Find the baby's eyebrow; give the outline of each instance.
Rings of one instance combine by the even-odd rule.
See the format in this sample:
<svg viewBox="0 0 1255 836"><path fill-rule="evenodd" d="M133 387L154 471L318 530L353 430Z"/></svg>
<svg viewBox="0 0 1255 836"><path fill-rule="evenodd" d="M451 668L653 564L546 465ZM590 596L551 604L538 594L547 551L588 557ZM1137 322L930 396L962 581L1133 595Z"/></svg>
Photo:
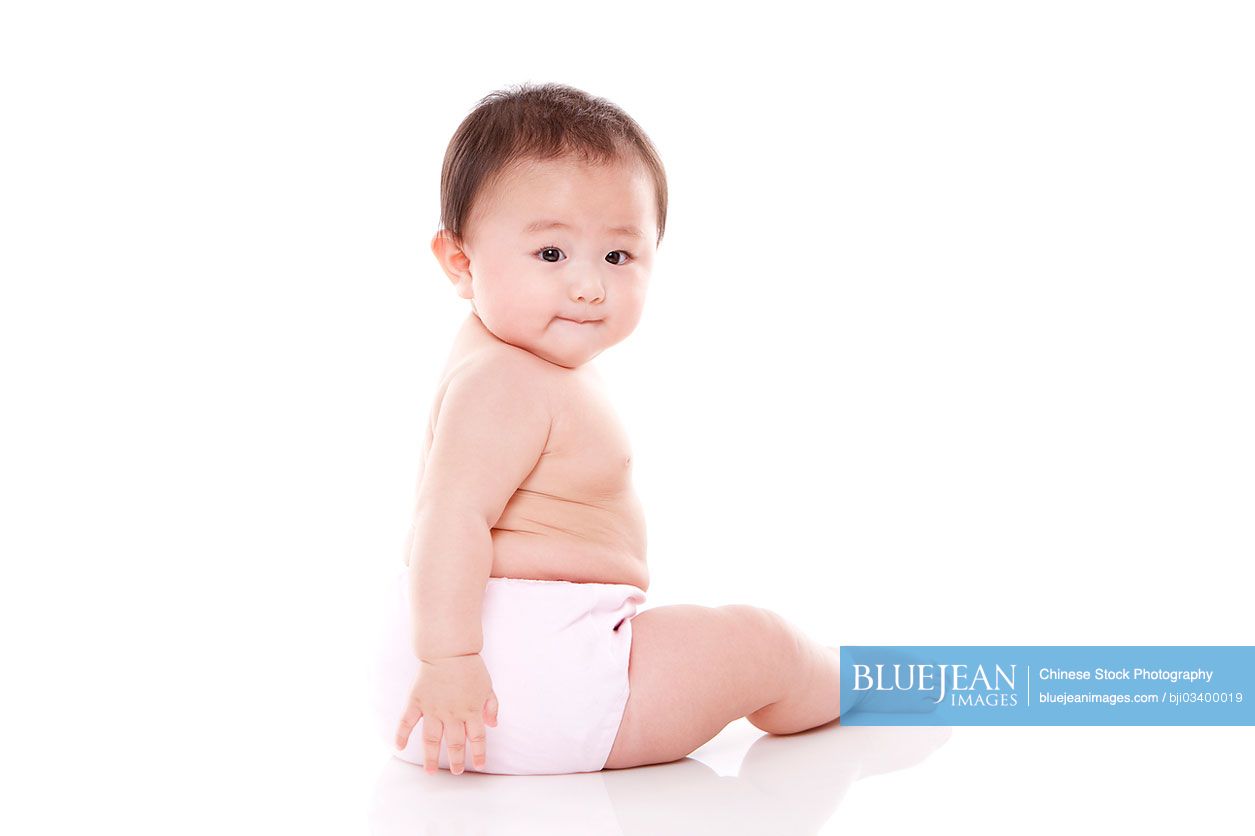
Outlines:
<svg viewBox="0 0 1255 836"><path fill-rule="evenodd" d="M555 220L539 220L531 223L524 228L523 233L529 233L556 228L563 229L573 229L571 225ZM640 238L646 237L636 226L613 226L605 228L607 232L615 233Z"/></svg>

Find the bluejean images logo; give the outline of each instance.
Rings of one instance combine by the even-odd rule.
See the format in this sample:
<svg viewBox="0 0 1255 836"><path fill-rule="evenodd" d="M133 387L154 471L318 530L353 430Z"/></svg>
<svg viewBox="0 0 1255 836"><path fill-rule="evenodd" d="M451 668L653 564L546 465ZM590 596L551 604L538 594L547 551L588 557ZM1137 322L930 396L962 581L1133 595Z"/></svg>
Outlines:
<svg viewBox="0 0 1255 836"><path fill-rule="evenodd" d="M967 664L895 663L888 665L879 662L874 665L855 663L852 690L861 697L861 692L918 691L922 696L935 697L934 702L939 703L948 698L951 706L1015 707L1018 703L1015 688L1016 663L1009 664L1009 671L994 663L992 676L981 663L973 667Z"/></svg>
<svg viewBox="0 0 1255 836"><path fill-rule="evenodd" d="M1255 646L841 646L841 722L847 725L1255 725Z"/></svg>

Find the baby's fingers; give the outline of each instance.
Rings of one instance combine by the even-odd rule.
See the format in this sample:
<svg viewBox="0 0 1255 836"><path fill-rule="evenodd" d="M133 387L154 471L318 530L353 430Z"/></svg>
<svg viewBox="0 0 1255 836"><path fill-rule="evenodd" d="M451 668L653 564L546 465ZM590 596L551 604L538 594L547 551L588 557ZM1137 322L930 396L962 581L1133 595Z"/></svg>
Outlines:
<svg viewBox="0 0 1255 836"><path fill-rule="evenodd" d="M465 749L465 730L463 722L455 720L445 725L445 741L448 754L450 772L455 775L460 774L464 771Z"/></svg>
<svg viewBox="0 0 1255 836"><path fill-rule="evenodd" d="M466 722L467 737L474 767L481 770L486 765L486 735L483 723L475 718Z"/></svg>
<svg viewBox="0 0 1255 836"><path fill-rule="evenodd" d="M423 714L417 703L411 702L407 707L398 727L395 738L395 745L398 750L403 750L407 747L412 730Z"/></svg>
<svg viewBox="0 0 1255 836"><path fill-rule="evenodd" d="M428 715L425 720L423 736L424 746L424 767L426 772L433 774L439 770L439 748L444 729L443 722L435 717Z"/></svg>
<svg viewBox="0 0 1255 836"><path fill-rule="evenodd" d="M484 708L482 713L484 722L488 725L493 727L497 727L497 717L499 706L495 692L490 692L489 696L485 703Z"/></svg>

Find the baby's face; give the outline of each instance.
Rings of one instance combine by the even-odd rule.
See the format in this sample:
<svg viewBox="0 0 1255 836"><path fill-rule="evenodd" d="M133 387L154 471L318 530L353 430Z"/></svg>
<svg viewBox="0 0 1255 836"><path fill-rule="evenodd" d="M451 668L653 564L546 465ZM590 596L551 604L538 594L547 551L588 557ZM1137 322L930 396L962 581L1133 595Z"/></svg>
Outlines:
<svg viewBox="0 0 1255 836"><path fill-rule="evenodd" d="M469 221L464 248L432 245L461 296L472 300L475 314L496 337L564 367L576 368L627 337L639 323L655 253L657 231L653 184L643 168L622 163L593 167L572 160L519 163L478 201Z"/></svg>

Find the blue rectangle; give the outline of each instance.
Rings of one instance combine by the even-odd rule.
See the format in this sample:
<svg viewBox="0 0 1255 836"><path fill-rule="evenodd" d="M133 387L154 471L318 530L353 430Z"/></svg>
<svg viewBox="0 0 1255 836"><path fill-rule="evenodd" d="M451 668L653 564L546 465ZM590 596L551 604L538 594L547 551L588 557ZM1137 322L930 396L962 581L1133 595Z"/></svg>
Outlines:
<svg viewBox="0 0 1255 836"><path fill-rule="evenodd" d="M1255 646L850 646L840 648L842 725L888 726L1035 725L1062 726L1240 726L1255 725Z"/></svg>

